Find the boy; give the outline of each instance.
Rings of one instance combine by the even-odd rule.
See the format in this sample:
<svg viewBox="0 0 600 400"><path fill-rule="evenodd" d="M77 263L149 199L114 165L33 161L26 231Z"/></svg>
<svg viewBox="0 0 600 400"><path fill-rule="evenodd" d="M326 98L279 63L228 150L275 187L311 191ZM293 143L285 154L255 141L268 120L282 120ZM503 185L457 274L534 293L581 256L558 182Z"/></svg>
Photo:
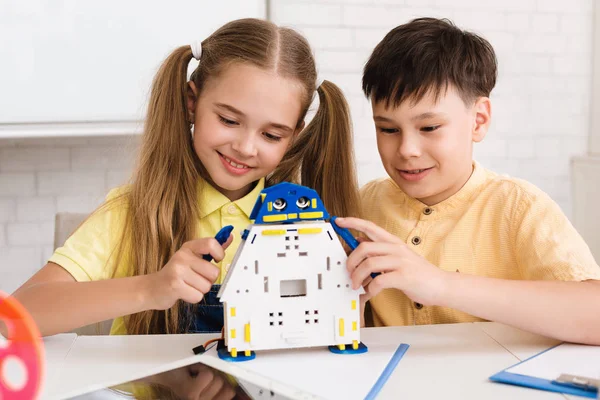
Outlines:
<svg viewBox="0 0 600 400"><path fill-rule="evenodd" d="M494 174L472 160L472 144L485 138L491 119L490 93L495 84L497 72L496 58L492 47L485 39L459 29L447 20L421 18L392 29L375 49L364 69L363 90L372 103L379 153L389 178L373 181L362 188L363 216L372 222L352 218L338 219L338 225L360 231L369 239L350 254L347 264L355 288L366 283L367 293L363 301L370 300L375 326L465 322L491 320L562 340L600 345L600 270L588 247L556 204L543 192L525 181ZM373 280L368 277L373 272L383 272Z"/></svg>

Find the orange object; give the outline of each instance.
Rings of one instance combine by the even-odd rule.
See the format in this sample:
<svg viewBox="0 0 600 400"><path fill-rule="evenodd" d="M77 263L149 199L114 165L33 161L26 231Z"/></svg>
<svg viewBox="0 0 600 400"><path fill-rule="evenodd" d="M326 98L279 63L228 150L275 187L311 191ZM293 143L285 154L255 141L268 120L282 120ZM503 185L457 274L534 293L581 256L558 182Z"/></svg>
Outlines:
<svg viewBox="0 0 600 400"><path fill-rule="evenodd" d="M7 341L4 345L0 343L0 399L34 399L38 397L43 377L44 361L44 351L40 333L33 319L24 307L15 299L0 292L0 318L6 325L8 329L8 336ZM23 374L21 382L11 382L7 374L9 366L14 367L20 367Z"/></svg>

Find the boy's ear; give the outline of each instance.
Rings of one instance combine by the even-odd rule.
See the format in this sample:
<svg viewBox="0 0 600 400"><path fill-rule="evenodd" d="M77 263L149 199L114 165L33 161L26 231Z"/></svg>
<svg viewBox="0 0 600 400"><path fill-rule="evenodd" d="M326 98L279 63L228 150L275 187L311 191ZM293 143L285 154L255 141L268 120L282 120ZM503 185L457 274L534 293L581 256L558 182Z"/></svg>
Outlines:
<svg viewBox="0 0 600 400"><path fill-rule="evenodd" d="M188 121L191 123L194 123L194 116L196 107L198 91L193 81L188 82L188 86L186 94L186 104Z"/></svg>
<svg viewBox="0 0 600 400"><path fill-rule="evenodd" d="M487 97L481 97L476 100L473 108L475 115L475 122L473 127L472 136L472 140L475 142L481 142L486 135L488 130L491 123L491 100Z"/></svg>

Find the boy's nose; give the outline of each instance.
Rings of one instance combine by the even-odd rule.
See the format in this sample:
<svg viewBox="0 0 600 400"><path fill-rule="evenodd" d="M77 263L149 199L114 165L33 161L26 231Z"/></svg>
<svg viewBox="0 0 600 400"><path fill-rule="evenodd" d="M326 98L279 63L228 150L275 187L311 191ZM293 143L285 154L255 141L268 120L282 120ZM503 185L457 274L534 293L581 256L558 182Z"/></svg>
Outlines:
<svg viewBox="0 0 600 400"><path fill-rule="evenodd" d="M420 157L422 152L419 140L415 137L410 135L403 135L397 150L399 155L403 158L407 159L412 158Z"/></svg>

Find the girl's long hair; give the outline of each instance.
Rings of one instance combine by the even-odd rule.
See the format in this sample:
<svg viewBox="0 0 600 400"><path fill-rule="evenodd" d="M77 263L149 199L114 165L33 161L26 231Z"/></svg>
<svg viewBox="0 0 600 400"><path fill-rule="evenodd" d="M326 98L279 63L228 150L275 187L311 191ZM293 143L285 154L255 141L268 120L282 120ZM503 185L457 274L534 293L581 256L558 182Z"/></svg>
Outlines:
<svg viewBox="0 0 600 400"><path fill-rule="evenodd" d="M313 119L296 137L279 165L267 179L267 185L288 181L311 187L319 193L330 214L342 216L358 215L358 194L349 110L341 89L327 80L316 89L317 72L311 49L305 38L292 29L281 28L270 22L256 19L241 19L226 24L202 42L202 54L197 67L190 77L200 92L207 79L217 79L223 69L235 63L247 63L276 73L280 76L298 81L304 88L301 114L296 127L302 125L316 92L319 97L319 106ZM128 209L122 241L115 253L115 266L127 259L131 275L143 275L158 272L185 242L194 239L198 219L198 180L207 175L194 151L186 107L186 94L188 86L187 69L192 57L191 47L183 46L172 52L161 66L153 82L138 163L129 190L124 193ZM181 301L166 311L149 310L126 317L127 332L133 334L182 333Z"/></svg>

